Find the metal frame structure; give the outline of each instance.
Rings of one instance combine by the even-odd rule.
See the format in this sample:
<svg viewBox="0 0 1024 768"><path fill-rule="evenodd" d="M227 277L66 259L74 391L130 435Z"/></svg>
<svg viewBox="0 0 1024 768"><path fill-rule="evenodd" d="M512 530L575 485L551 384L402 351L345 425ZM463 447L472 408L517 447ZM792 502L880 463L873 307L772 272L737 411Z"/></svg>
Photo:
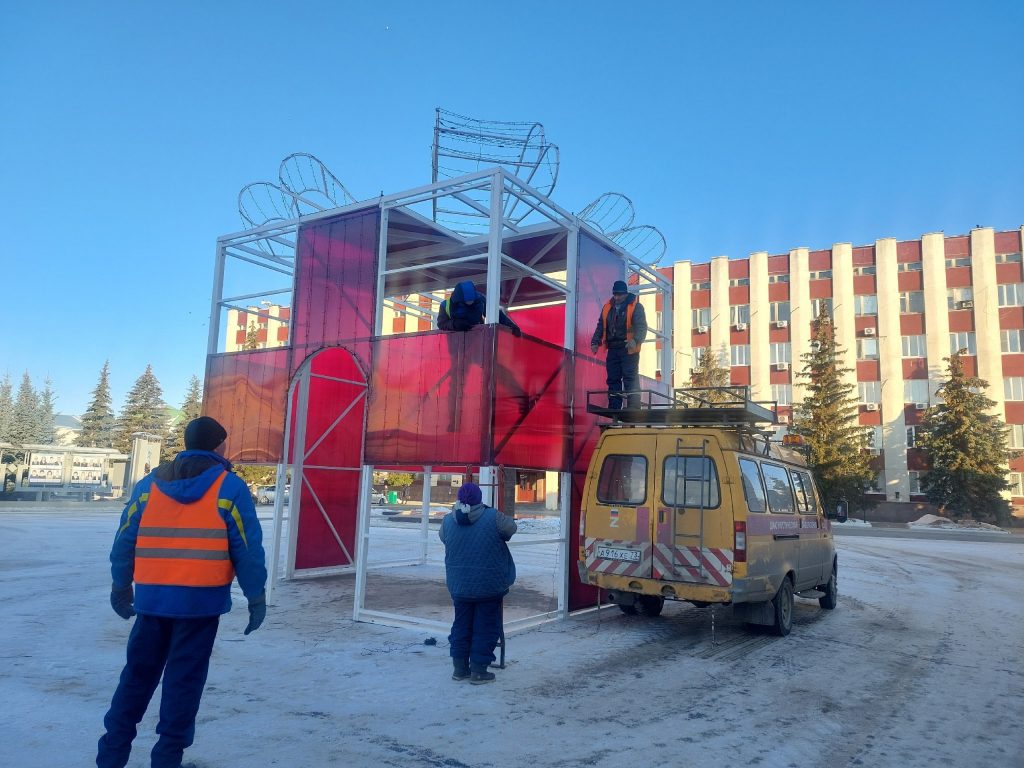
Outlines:
<svg viewBox="0 0 1024 768"><path fill-rule="evenodd" d="M487 304L486 323L497 323L501 304L523 307L565 303L564 348L575 352L577 238L581 230L622 258L624 275L637 275L641 293L663 293L662 329L651 324L651 334L663 343L659 359L663 380L670 382L673 356L671 346L671 285L655 268L631 254L599 228L565 210L529 184L500 166L367 201L271 222L217 239L208 353L219 354L228 310L234 309L267 319L282 320L261 310L241 305L245 301L285 296L281 304L293 304L297 230L302 225L364 209L380 208L374 335L382 335L385 303L403 302L405 296L441 293L463 280L486 285ZM316 570L316 574L356 571L356 587L355 620L408 624L422 621L373 611L364 606L369 528L369 497L373 467L362 465L355 565ZM541 543L558 543L558 566L562 573L555 612L508 623L507 627L522 627L567 615L570 474L561 474L561 531L559 537ZM479 213L488 223L485 233L462 234L434 222L431 213L439 200L453 199ZM291 286L266 288L256 284L236 284L227 267L238 265L289 278ZM292 494L287 577L295 576L294 552L302 493ZM276 575L283 516L283 493L275 499L272 580ZM297 399L298 414L291 414L292 400L289 395L287 425L305 423L304 398ZM278 466L278 484L282 487L287 469L301 473L301 466ZM423 522L424 554L417 562L425 562L427 522ZM482 477L494 473L494 468L480 467ZM425 490L424 511L429 510L429 490Z"/></svg>

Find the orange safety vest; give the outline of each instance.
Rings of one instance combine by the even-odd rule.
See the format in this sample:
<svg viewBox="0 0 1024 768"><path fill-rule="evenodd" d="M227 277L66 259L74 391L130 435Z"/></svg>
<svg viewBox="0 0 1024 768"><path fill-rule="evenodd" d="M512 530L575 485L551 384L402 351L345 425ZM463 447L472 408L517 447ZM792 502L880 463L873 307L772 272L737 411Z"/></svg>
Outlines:
<svg viewBox="0 0 1024 768"><path fill-rule="evenodd" d="M136 544L134 580L139 584L198 587L221 587L230 584L234 576L234 568L230 558L227 525L219 512L219 491L227 474L225 470L197 502L181 503L161 492L154 482L140 520Z"/></svg>
<svg viewBox="0 0 1024 768"><path fill-rule="evenodd" d="M634 301L628 303L626 314L626 322L627 342L633 340L632 321L633 315L637 301L635 298ZM608 319L614 300L609 300L604 306L602 312L602 344L606 341L608 334L607 329ZM641 345L639 342L631 353L627 348L627 354L638 354L640 350Z"/></svg>

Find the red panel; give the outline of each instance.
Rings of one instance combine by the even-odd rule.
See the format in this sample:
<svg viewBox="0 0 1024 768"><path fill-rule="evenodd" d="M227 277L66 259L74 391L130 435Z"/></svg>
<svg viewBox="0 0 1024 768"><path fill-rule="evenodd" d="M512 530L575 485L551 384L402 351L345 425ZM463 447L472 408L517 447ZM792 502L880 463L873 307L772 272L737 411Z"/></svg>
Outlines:
<svg viewBox="0 0 1024 768"><path fill-rule="evenodd" d="M973 317L973 310L959 310L949 312L949 331L956 332L970 331L974 330Z"/></svg>
<svg viewBox="0 0 1024 768"><path fill-rule="evenodd" d="M1009 424L1015 424L1024 423L1024 402L1014 401L1007 401L1005 404L1005 422Z"/></svg>
<svg viewBox="0 0 1024 768"><path fill-rule="evenodd" d="M897 275L898 285L899 291L914 291L923 290L923 277L922 272L918 271L912 272L902 272Z"/></svg>
<svg viewBox="0 0 1024 768"><path fill-rule="evenodd" d="M881 411L868 411L862 410L860 413L860 418L859 423L864 426L876 426L881 425Z"/></svg>
<svg viewBox="0 0 1024 768"><path fill-rule="evenodd" d="M855 316L855 332L858 337L863 336L863 330L868 327L877 328L877 316L869 315L865 315L861 316Z"/></svg>
<svg viewBox="0 0 1024 768"><path fill-rule="evenodd" d="M710 263L708 262L698 264L693 264L691 268L691 280L694 282L710 281Z"/></svg>
<svg viewBox="0 0 1024 768"><path fill-rule="evenodd" d="M494 326L478 326L465 333L432 332L378 339L373 342L373 367L370 384L365 451L367 464L398 464L417 465L447 463L478 465L485 462L486 446L490 444L491 399L487 375L494 346Z"/></svg>
<svg viewBox="0 0 1024 768"><path fill-rule="evenodd" d="M914 404L904 404L904 416L905 424L909 426L914 426L922 423L924 411L918 411Z"/></svg>
<svg viewBox="0 0 1024 768"><path fill-rule="evenodd" d="M996 282L999 284L1018 283L1024 281L1024 277L1022 277L1022 265L1019 263L1009 263L1005 264L996 264Z"/></svg>
<svg viewBox="0 0 1024 768"><path fill-rule="evenodd" d="M777 371L773 366L769 374L771 384L787 384L791 383L789 371Z"/></svg>
<svg viewBox="0 0 1024 768"><path fill-rule="evenodd" d="M1002 369L1003 375L1007 377L1012 376L1024 376L1024 354L1007 354L1002 356Z"/></svg>
<svg viewBox="0 0 1024 768"><path fill-rule="evenodd" d="M710 307L710 290L691 291L691 309L697 309Z"/></svg>
<svg viewBox="0 0 1024 768"><path fill-rule="evenodd" d="M944 252L946 258L953 258L969 256L969 248L970 240L968 236L953 237L945 238L944 243Z"/></svg>
<svg viewBox="0 0 1024 768"><path fill-rule="evenodd" d="M769 274L784 273L788 273L790 269L789 258L788 254L772 255L767 258L767 271Z"/></svg>
<svg viewBox="0 0 1024 768"><path fill-rule="evenodd" d="M742 278L749 277L749 259L737 259L735 260L730 260L728 272L730 278Z"/></svg>
<svg viewBox="0 0 1024 768"><path fill-rule="evenodd" d="M928 462L926 454L922 450L915 448L909 448L907 452L907 466L908 470L922 471L928 469Z"/></svg>
<svg viewBox="0 0 1024 768"><path fill-rule="evenodd" d="M821 250L819 251L810 251L808 258L808 265L809 271L820 271L832 269L832 255L830 250Z"/></svg>
<svg viewBox="0 0 1024 768"><path fill-rule="evenodd" d="M832 280L815 280L809 282L809 295L811 299L822 298L827 298L832 296Z"/></svg>
<svg viewBox="0 0 1024 768"><path fill-rule="evenodd" d="M586 465L584 468L572 473L570 521L570 529L567 533L570 544L570 550L577 556L571 559L576 560L582 547L582 542L580 538L580 523L582 515L582 494L586 476ZM569 592L568 596L569 610L575 610L598 605L601 598L601 592L596 587L584 584L580 581L579 572L574 563L569 564ZM590 461L588 452L586 460Z"/></svg>
<svg viewBox="0 0 1024 768"><path fill-rule="evenodd" d="M873 265L875 262L875 257L874 246L860 246L852 248L852 263L854 267Z"/></svg>
<svg viewBox="0 0 1024 768"><path fill-rule="evenodd" d="M554 305L510 311L509 316L518 324L525 334L536 337L561 347L563 346L565 334L564 320L565 316L565 304ZM589 349L589 338L587 343Z"/></svg>
<svg viewBox="0 0 1024 768"><path fill-rule="evenodd" d="M208 356L204 395L203 413L213 417L223 424L229 435L225 454L232 462L277 463L282 459L286 393L289 382L287 363L288 350L275 350L258 350Z"/></svg>
<svg viewBox="0 0 1024 768"><path fill-rule="evenodd" d="M746 386L751 383L750 366L733 366L730 370L730 384L737 386Z"/></svg>
<svg viewBox="0 0 1024 768"><path fill-rule="evenodd" d="M788 301L789 297L789 283L775 283L768 286L768 298L770 302Z"/></svg>
<svg viewBox="0 0 1024 768"><path fill-rule="evenodd" d="M749 303L749 287L746 286L729 287L729 301L730 305L741 305Z"/></svg>
<svg viewBox="0 0 1024 768"><path fill-rule="evenodd" d="M880 381L880 363L876 360L862 360L856 362L856 377L858 381Z"/></svg>
<svg viewBox="0 0 1024 768"><path fill-rule="evenodd" d="M951 268L946 270L946 280L948 288L969 286L972 284L971 277L971 271L970 267L960 267L956 268Z"/></svg>
<svg viewBox="0 0 1024 768"><path fill-rule="evenodd" d="M732 331L730 336L731 340L730 343L734 345L744 345L750 343L750 333L749 329L744 331Z"/></svg>
<svg viewBox="0 0 1024 768"><path fill-rule="evenodd" d="M572 444L571 467L573 472L585 472L599 436L598 417L587 412L585 407L588 391L607 390L605 365L590 358L577 355L575 360L573 388L575 408L573 413L574 417L572 433L573 440Z"/></svg>
<svg viewBox="0 0 1024 768"><path fill-rule="evenodd" d="M355 546L358 496L360 475L358 471L305 469L306 482L301 489L301 503L297 539L295 565L297 569L304 569L353 564L355 556ZM345 548L338 542L339 537Z"/></svg>
<svg viewBox="0 0 1024 768"><path fill-rule="evenodd" d="M789 334L789 328L778 329L774 324L769 327L769 343L782 343L790 341Z"/></svg>
<svg viewBox="0 0 1024 768"><path fill-rule="evenodd" d="M897 243L897 261L901 263L907 263L918 262L922 260L922 252L920 240L913 240L911 241L902 241Z"/></svg>
<svg viewBox="0 0 1024 768"><path fill-rule="evenodd" d="M1017 329L1024 328L1024 307L1008 307L999 309L1000 328L1005 329Z"/></svg>
<svg viewBox="0 0 1024 768"><path fill-rule="evenodd" d="M603 307L611 298L611 289L614 282L623 279L625 269L620 257L585 233L581 231L579 238L577 273L576 336L575 348L580 351L589 350L590 342ZM648 321L653 325L653 317Z"/></svg>
<svg viewBox="0 0 1024 768"><path fill-rule="evenodd" d="M923 314L908 314L900 316L900 323L901 335L923 335L925 332L925 319Z"/></svg>
<svg viewBox="0 0 1024 768"><path fill-rule="evenodd" d="M695 347L707 347L710 343L710 330L702 334L694 331L691 336L691 345Z"/></svg>
<svg viewBox="0 0 1024 768"><path fill-rule="evenodd" d="M928 379L928 367L926 358L908 358L902 360L903 379Z"/></svg>
<svg viewBox="0 0 1024 768"><path fill-rule="evenodd" d="M969 377L973 377L978 375L977 366L977 358L973 356L965 356L960 357L963 365L964 374Z"/></svg>
<svg viewBox="0 0 1024 768"><path fill-rule="evenodd" d="M508 329L498 329L494 371L494 395L493 444L488 464L541 469L556 469L564 467L568 459L571 436L569 406L571 356L560 346L547 345L528 338L516 338Z"/></svg>
<svg viewBox="0 0 1024 768"><path fill-rule="evenodd" d="M994 233L994 249L996 254L1015 253L1019 253L1022 251L1021 230L1011 230L1013 231L998 232Z"/></svg>
<svg viewBox="0 0 1024 768"><path fill-rule="evenodd" d="M877 293L875 276L869 275L855 275L853 279L854 291L855 295L869 295Z"/></svg>

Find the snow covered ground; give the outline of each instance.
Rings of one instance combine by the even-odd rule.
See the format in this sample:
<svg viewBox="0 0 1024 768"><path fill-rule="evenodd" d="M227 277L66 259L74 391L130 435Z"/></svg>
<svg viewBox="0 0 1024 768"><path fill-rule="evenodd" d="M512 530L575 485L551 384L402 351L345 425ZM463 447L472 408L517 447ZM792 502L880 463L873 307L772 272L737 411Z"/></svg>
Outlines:
<svg viewBox="0 0 1024 768"><path fill-rule="evenodd" d="M786 768L973 766L1021 766L1024 752L1024 617L1020 599L1024 573L1024 539L1012 534L1000 542L888 537L839 536L841 602L834 612L821 611L815 600L798 600L793 632L787 639L744 628L725 609L711 610L670 603L660 619L624 616L613 608L513 634L508 638L508 666L491 686L452 683L444 634L352 622L353 577L281 583L263 629L244 638L244 599L223 619L192 749L185 756L204 768L240 766L595 766L599 768L736 764ZM109 609L107 553L117 518L117 509L0 507L0 735L0 765L23 768L91 765L102 718L120 670L129 626ZM429 565L375 575L367 596L385 606L400 598L447 621L450 616L431 543ZM525 576L508 597L513 611L544 604L554 584L551 546L522 544L513 550ZM377 557L421 546L416 525L373 528L371 549ZM147 766L156 718L154 705L143 723L130 766Z"/></svg>

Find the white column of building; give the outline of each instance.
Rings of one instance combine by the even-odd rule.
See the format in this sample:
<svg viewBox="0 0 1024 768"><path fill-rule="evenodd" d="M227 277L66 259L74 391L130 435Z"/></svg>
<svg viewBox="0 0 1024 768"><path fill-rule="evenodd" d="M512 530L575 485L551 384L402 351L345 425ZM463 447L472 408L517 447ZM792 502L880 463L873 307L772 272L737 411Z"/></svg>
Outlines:
<svg viewBox="0 0 1024 768"><path fill-rule="evenodd" d="M1005 420L1001 340L995 259L994 232L991 228L979 228L971 231L971 256L978 376L988 382L987 396L996 402L992 412Z"/></svg>
<svg viewBox="0 0 1024 768"><path fill-rule="evenodd" d="M711 311L710 344L709 352L718 356L719 363L727 368L730 364L730 339L729 266L729 260L727 256L718 256L711 259Z"/></svg>
<svg viewBox="0 0 1024 768"><path fill-rule="evenodd" d="M640 353L639 368L641 374L653 378L656 371L660 369L660 352L657 348L657 338L652 334L656 330L660 330L658 314L656 308L656 293L646 293L638 297L640 303L644 310L649 329L646 341L641 347ZM640 277L640 286L650 285L650 281ZM668 380L668 372L662 372L663 380Z"/></svg>
<svg viewBox="0 0 1024 768"><path fill-rule="evenodd" d="M768 295L768 252L755 252L749 256L750 333L751 395L754 400L771 400L770 371L770 348L769 337L770 309Z"/></svg>
<svg viewBox="0 0 1024 768"><path fill-rule="evenodd" d="M673 387L679 388L690 386L690 370L692 366L691 303L691 263L687 261L676 261L673 267L673 290L671 299L673 303L673 326L672 330L674 351L673 372L671 376Z"/></svg>
<svg viewBox="0 0 1024 768"><path fill-rule="evenodd" d="M277 304L273 304L265 308L268 315L271 316L267 320L267 348L276 348L281 345L278 341L279 330L283 324L280 320L281 306Z"/></svg>
<svg viewBox="0 0 1024 768"><path fill-rule="evenodd" d="M887 501L895 501L897 491L901 501L909 500L910 487L907 469L906 428L904 405L902 351L897 256L897 241L892 238L876 240L876 274L878 305L878 344L880 364L882 428L882 448L884 452L885 490Z"/></svg>
<svg viewBox="0 0 1024 768"><path fill-rule="evenodd" d="M832 249L832 269L833 317L837 344L840 348L839 362L842 368L849 369L845 380L856 389L857 384L856 373L856 337L852 253L852 245L848 243L836 243Z"/></svg>
<svg viewBox="0 0 1024 768"><path fill-rule="evenodd" d="M813 319L809 287L809 252L807 248L799 248L790 251L789 267L790 275L790 341L791 347L792 401L794 405L803 401L805 386L798 375L803 369L803 361L801 356L810 351L810 324Z"/></svg>
<svg viewBox="0 0 1024 768"><path fill-rule="evenodd" d="M941 232L927 234L922 237L922 258L926 327L926 343L929 384L929 401L934 403L935 393L941 380L945 378L947 368L944 359L949 356L950 351L944 242L944 236Z"/></svg>

